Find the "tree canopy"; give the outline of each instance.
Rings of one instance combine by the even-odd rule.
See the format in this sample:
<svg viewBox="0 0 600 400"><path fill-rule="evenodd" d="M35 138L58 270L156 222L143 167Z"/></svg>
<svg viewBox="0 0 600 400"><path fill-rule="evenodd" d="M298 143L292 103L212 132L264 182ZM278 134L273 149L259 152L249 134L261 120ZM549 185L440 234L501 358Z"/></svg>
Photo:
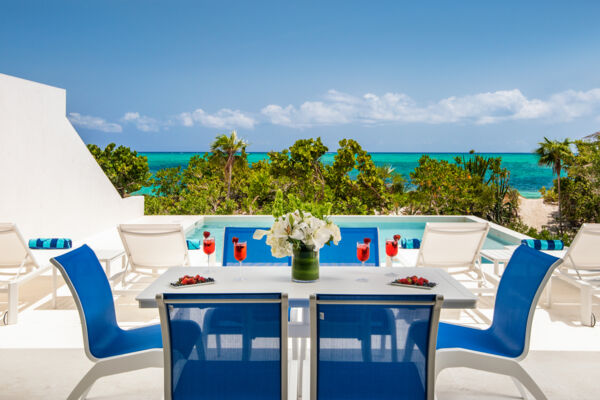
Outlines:
<svg viewBox="0 0 600 400"><path fill-rule="evenodd" d="M128 148L123 146L116 147L116 143L111 143L103 149L93 144L88 144L87 147L121 196L124 197L134 192L139 190L148 183L150 176L147 158Z"/></svg>

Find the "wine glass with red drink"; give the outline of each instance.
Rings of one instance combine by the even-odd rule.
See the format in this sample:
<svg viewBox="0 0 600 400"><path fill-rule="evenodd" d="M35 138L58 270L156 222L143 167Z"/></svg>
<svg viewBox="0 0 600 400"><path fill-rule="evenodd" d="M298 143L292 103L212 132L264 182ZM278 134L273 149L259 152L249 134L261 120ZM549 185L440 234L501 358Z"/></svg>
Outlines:
<svg viewBox="0 0 600 400"><path fill-rule="evenodd" d="M203 243L203 250L204 252L207 256L207 266L210 266L210 257L215 251L215 238L210 236L210 232L204 230L203 234L204 238Z"/></svg>
<svg viewBox="0 0 600 400"><path fill-rule="evenodd" d="M357 242L357 257L360 262L361 262L363 267L365 266L365 262L369 259L370 255L370 245L371 239L369 238L365 238L364 237L363 242ZM362 282L366 282L369 281L365 278L358 278L357 281Z"/></svg>
<svg viewBox="0 0 600 400"><path fill-rule="evenodd" d="M243 280L243 276L242 263L246 258L247 254L247 242L239 242L239 239L235 236L232 240L232 241L234 245L234 257L240 264L240 275L239 280Z"/></svg>
<svg viewBox="0 0 600 400"><path fill-rule="evenodd" d="M386 239L386 247L385 245L386 254L389 258L388 263L387 265L391 267L393 258L398 254L399 242L401 235L397 234L390 238ZM390 273L385 274L385 276L395 276L395 274L390 272Z"/></svg>
<svg viewBox="0 0 600 400"><path fill-rule="evenodd" d="M370 255L370 244L371 240L369 238L365 238L362 242L357 242L357 257L360 262L361 262L363 267L365 266L365 262L369 259Z"/></svg>

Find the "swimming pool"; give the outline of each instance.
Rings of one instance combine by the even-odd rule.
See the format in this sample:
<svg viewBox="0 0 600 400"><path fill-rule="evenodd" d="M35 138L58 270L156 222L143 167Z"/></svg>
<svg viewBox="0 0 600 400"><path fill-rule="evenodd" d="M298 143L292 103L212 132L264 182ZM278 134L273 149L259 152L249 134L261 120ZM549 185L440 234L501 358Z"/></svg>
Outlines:
<svg viewBox="0 0 600 400"><path fill-rule="evenodd" d="M341 227L377 227L379 231L379 244L380 260L385 260L385 238L391 238L395 234L400 234L404 238L414 238L421 239L427 222L463 222L467 223L475 221L468 217L436 216L409 217L403 216L337 216L330 219ZM215 253L217 262L220 263L222 259L224 230L226 226L245 227L270 227L274 221L273 217L267 216L206 216L185 234L188 239L202 239L203 231L209 231L216 240L216 248ZM497 231L491 228L484 244L485 249L500 249L507 245L518 244L520 240Z"/></svg>

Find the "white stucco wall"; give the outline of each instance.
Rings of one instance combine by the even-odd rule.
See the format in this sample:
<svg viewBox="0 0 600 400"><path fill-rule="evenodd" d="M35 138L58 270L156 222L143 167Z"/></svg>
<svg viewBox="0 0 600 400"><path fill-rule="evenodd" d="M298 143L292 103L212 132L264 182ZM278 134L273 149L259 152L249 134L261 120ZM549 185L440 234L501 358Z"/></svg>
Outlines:
<svg viewBox="0 0 600 400"><path fill-rule="evenodd" d="M136 196L122 199L87 149L66 116L66 90L0 74L0 222L16 222L26 237L41 236L57 236L81 238L99 231L112 228L120 223L143 216L143 197Z"/></svg>

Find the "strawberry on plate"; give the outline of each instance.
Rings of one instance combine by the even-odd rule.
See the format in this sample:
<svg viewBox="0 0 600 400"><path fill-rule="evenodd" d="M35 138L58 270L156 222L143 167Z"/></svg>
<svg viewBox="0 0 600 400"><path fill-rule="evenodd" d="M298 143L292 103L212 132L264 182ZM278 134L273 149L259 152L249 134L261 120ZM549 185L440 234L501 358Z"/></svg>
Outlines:
<svg viewBox="0 0 600 400"><path fill-rule="evenodd" d="M197 274L196 276L192 276L186 275L180 278L175 282L170 283L171 287L179 288L187 286L210 284L215 282L213 278L209 277L204 277Z"/></svg>
<svg viewBox="0 0 600 400"><path fill-rule="evenodd" d="M427 279L423 277L418 277L414 275L412 276L408 276L404 278L397 279L390 283L393 285L406 286L426 289L430 289L436 286L438 284L431 282Z"/></svg>

